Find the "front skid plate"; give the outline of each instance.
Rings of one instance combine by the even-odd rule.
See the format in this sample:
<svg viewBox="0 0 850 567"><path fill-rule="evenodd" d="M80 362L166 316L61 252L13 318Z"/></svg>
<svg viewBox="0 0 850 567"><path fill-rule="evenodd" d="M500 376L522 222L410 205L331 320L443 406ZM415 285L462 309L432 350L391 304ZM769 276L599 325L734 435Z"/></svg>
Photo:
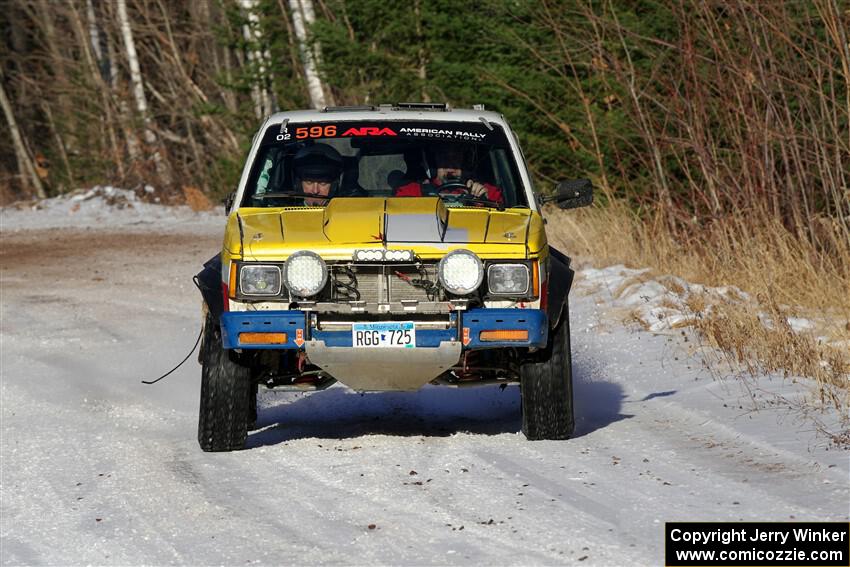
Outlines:
<svg viewBox="0 0 850 567"><path fill-rule="evenodd" d="M360 391L416 391L459 362L462 347L460 342L441 342L437 348L371 348L327 347L324 341L312 340L305 343L305 349L310 362L320 367L349 388Z"/></svg>

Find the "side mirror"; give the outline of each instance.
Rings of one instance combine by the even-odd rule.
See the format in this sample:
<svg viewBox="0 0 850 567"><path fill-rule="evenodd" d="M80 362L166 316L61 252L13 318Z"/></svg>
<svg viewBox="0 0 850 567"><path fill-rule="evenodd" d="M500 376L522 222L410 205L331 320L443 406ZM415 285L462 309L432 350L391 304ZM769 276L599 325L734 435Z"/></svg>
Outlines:
<svg viewBox="0 0 850 567"><path fill-rule="evenodd" d="M555 202L560 209L572 209L591 205L593 201L593 189L592 182L588 179L577 179L575 180L564 180L559 182L555 195L547 199Z"/></svg>
<svg viewBox="0 0 850 567"><path fill-rule="evenodd" d="M224 206L226 216L230 214L236 195L236 191L230 193L227 197L224 198L222 202Z"/></svg>

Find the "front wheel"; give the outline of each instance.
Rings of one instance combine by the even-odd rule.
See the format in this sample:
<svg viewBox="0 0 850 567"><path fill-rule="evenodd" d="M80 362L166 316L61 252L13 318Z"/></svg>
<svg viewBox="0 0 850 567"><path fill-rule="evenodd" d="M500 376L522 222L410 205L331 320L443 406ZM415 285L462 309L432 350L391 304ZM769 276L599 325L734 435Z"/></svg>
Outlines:
<svg viewBox="0 0 850 567"><path fill-rule="evenodd" d="M521 366L521 392L522 430L528 440L560 440L570 438L574 430L573 391L572 386L569 315L565 307L564 317L556 329L550 332L550 343L547 348L551 351L551 356L543 362L528 363Z"/></svg>
<svg viewBox="0 0 850 567"><path fill-rule="evenodd" d="M250 369L237 364L231 360L229 352L223 348L220 326L213 316L208 314L205 323L202 354L202 374L198 434L199 445L203 451L232 451L244 448L249 422L252 416L251 395L256 396L250 377Z"/></svg>

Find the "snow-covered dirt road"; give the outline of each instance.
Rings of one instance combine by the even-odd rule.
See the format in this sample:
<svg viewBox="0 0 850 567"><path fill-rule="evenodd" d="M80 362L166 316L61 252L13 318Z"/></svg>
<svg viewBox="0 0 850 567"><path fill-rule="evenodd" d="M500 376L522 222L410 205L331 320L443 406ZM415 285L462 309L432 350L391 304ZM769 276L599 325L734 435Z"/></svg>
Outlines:
<svg viewBox="0 0 850 567"><path fill-rule="evenodd" d="M10 213L4 219L0 263L2 267L2 361L0 556L3 564L427 564L501 564L662 565L664 521L705 520L849 520L848 453L825 448L808 423L780 410L752 413L748 391L711 378L681 339L626 328L607 312L607 292L580 286L571 296L578 435L566 442L527 442L520 433L518 388L454 389L428 387L417 393L356 394L339 387L313 394L262 393L259 430L250 435L247 451L205 455L196 444L196 427L200 370L195 358L155 387L139 381L157 377L182 358L197 339L201 302L190 278L219 247L223 217L204 216L176 222L127 221L100 228L41 228Z"/></svg>

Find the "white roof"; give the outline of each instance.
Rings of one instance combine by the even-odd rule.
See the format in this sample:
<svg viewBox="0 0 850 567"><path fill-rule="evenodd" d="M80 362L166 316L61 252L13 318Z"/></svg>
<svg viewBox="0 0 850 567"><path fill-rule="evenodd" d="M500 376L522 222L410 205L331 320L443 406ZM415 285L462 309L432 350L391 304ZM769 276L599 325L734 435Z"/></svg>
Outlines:
<svg viewBox="0 0 850 567"><path fill-rule="evenodd" d="M483 121L506 126L504 118L500 113L490 111L469 109L427 110L400 108L389 105L381 105L371 110L367 109L323 110L300 110L279 112L269 117L267 124L278 124L287 119L291 122L364 121L374 120L385 121L433 121L456 122L478 122Z"/></svg>

